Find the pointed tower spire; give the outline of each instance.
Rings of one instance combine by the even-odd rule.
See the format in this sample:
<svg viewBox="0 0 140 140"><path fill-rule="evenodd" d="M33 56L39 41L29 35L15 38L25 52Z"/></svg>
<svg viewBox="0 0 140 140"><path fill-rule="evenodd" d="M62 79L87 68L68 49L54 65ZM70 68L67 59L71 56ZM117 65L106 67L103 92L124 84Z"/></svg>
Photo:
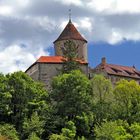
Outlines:
<svg viewBox="0 0 140 140"><path fill-rule="evenodd" d="M55 53L56 56L64 56L63 51L62 52L65 43L68 39L69 40L73 41L76 45L76 46L78 49L78 53L77 58L81 60L83 60L87 62L88 62L87 59L87 41L80 33L74 25L71 20L71 9L69 9L69 21L57 39L54 41Z"/></svg>
<svg viewBox="0 0 140 140"><path fill-rule="evenodd" d="M71 9L69 9L69 23L71 23Z"/></svg>

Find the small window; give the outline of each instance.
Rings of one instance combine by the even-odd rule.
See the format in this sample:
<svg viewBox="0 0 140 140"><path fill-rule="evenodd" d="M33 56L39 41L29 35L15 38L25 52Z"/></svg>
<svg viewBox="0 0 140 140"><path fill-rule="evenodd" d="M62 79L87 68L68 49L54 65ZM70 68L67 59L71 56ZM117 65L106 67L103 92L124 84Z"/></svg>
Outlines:
<svg viewBox="0 0 140 140"><path fill-rule="evenodd" d="M119 70L114 68L110 68L115 72L117 73L122 71Z"/></svg>
<svg viewBox="0 0 140 140"><path fill-rule="evenodd" d="M132 75L133 73L129 71L125 70L125 71L128 75Z"/></svg>

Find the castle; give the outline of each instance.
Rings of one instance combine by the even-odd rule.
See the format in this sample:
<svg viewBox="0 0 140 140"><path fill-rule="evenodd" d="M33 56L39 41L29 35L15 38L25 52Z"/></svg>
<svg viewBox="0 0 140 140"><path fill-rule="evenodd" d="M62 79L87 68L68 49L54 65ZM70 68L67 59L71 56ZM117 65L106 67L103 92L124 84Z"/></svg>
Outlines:
<svg viewBox="0 0 140 140"><path fill-rule="evenodd" d="M70 19L68 23L60 35L54 42L55 56L42 56L35 62L26 70L26 73L34 79L34 80L44 82L46 87L49 87L52 79L53 77L58 75L58 69L61 69L64 62L63 59L63 53L62 48L64 47L64 43L68 40L70 40L74 42L78 48L78 52L77 59L79 60L80 64L80 69L90 78L91 78L96 74L102 74L107 78L111 80L113 84L117 82L119 80L123 78L123 79L132 80L132 79L138 81L136 82L140 83L140 72L133 66L134 67L123 66L111 64L107 64L106 59L104 58L102 58L102 62L98 66L94 68L90 68L90 67L88 64L87 44L87 40L81 35L72 22L71 19Z"/></svg>

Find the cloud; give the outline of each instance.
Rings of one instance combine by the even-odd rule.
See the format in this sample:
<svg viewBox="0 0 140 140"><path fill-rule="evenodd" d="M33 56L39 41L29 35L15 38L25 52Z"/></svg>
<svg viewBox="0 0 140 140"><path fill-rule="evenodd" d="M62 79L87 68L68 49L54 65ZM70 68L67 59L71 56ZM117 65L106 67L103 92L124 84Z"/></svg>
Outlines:
<svg viewBox="0 0 140 140"><path fill-rule="evenodd" d="M0 55L0 68L1 72L5 73L9 73L15 71L21 70L25 71L31 64L35 62L37 58L41 55L49 55L48 53L44 52L45 51L41 48L37 51L39 52L34 51L36 52L30 52L30 49L29 49L22 45L10 45L12 46L8 46L3 50L1 50Z"/></svg>
<svg viewBox="0 0 140 140"><path fill-rule="evenodd" d="M60 2L63 4L68 5L82 6L83 4L81 0L66 0L68 1L64 0L54 0Z"/></svg>
<svg viewBox="0 0 140 140"><path fill-rule="evenodd" d="M72 21L81 33L90 42L106 42L112 44L120 43L125 40L140 41L140 1L138 0L100 0L85 0L87 1L79 0L34 0L1 0L0 3L0 59L3 60L0 64L0 71L5 73L10 72L17 70L23 70L33 63L38 56L48 54L45 50L51 46L53 46L53 42L59 35L67 23L68 21L68 9L72 9ZM28 58L28 62L26 59L23 59L24 56ZM11 53L10 51L15 51ZM6 59L7 55L9 57Z"/></svg>
<svg viewBox="0 0 140 140"><path fill-rule="evenodd" d="M6 16L11 14L13 10L11 7L7 6L0 6L0 15Z"/></svg>
<svg viewBox="0 0 140 140"><path fill-rule="evenodd" d="M90 0L87 4L87 5L89 8L98 12L103 12L103 14L109 14L124 13L140 13L140 1L138 0L106 0L108 1L100 0Z"/></svg>

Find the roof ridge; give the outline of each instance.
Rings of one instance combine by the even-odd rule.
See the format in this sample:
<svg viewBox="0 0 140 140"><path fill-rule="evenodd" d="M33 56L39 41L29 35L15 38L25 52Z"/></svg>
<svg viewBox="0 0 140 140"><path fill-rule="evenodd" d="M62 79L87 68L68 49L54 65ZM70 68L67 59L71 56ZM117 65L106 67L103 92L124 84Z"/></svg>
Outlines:
<svg viewBox="0 0 140 140"><path fill-rule="evenodd" d="M111 64L107 63L107 65L111 65L115 66L126 67L135 69L137 69L132 66L126 66L118 64Z"/></svg>

